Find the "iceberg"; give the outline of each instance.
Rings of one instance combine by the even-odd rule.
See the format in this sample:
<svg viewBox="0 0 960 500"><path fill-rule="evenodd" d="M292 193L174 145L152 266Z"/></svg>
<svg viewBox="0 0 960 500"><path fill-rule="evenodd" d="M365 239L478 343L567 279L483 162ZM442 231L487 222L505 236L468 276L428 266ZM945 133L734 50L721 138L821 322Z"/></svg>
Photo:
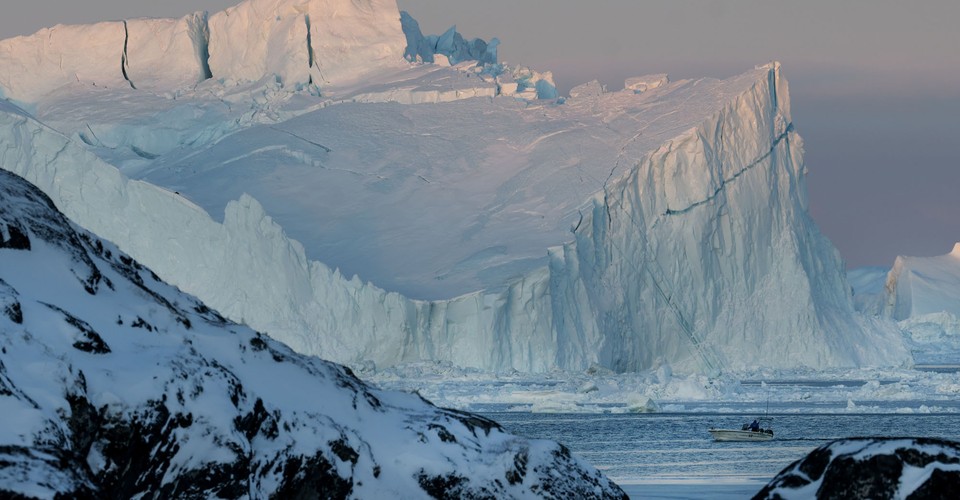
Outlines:
<svg viewBox="0 0 960 500"><path fill-rule="evenodd" d="M850 270L851 282L855 283L854 296L856 309L864 314L893 320L909 336L914 359L917 364L945 368L956 366L960 353L960 243L956 243L949 254L932 257L919 257L897 256L892 269L876 268Z"/></svg>
<svg viewBox="0 0 960 500"><path fill-rule="evenodd" d="M896 320L903 320L914 317L938 313L947 313L960 318L960 251L960 243L956 243L950 253L935 257L910 257L900 256L896 258L894 265L887 276L885 285L886 299L884 314Z"/></svg>
<svg viewBox="0 0 960 500"><path fill-rule="evenodd" d="M405 61L412 24L383 3L339 2L368 23L356 36L384 44L374 55L355 48L351 36L330 37L327 50L309 55L320 39L300 32L300 19L312 27L335 24L326 1L292 2L252 0L209 17L209 69L213 77L191 87L145 90L120 79L108 89L76 82L46 93L25 93L23 83L0 81L4 93L24 106L0 105L0 163L43 189L65 213L233 320L249 324L300 351L354 366L386 367L429 360L491 371L543 372L601 367L619 372L643 370L665 361L679 372L715 372L757 367L902 366L910 357L894 324L856 313L838 253L808 216L801 140L792 124L788 85L777 62L761 66L733 78L670 81L662 75L631 80L630 88L616 92L587 91L558 100L549 73L450 59L451 67ZM29 38L2 42L15 60ZM243 34L262 31L269 21L267 41L248 41ZM225 57L248 46L254 55L242 61ZM214 40L237 35L226 54ZM181 59L197 60L197 52L183 44ZM90 102L109 100L125 106L105 109ZM294 49L282 62L269 55Z"/></svg>

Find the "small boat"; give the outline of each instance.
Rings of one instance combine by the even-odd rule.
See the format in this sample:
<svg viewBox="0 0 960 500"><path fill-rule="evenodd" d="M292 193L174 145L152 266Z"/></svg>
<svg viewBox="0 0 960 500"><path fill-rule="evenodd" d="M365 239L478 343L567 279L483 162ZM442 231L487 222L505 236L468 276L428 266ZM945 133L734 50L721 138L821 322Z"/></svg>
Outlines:
<svg viewBox="0 0 960 500"><path fill-rule="evenodd" d="M769 420L765 418L763 419L755 420L753 424L744 424L741 429L723 429L711 428L708 430L716 441L768 441L773 440L774 436L772 428L763 428L759 427L759 420Z"/></svg>
<svg viewBox="0 0 960 500"><path fill-rule="evenodd" d="M724 429L718 429L712 428L708 430L716 441L769 441L774 439L773 430L767 429L759 431Z"/></svg>

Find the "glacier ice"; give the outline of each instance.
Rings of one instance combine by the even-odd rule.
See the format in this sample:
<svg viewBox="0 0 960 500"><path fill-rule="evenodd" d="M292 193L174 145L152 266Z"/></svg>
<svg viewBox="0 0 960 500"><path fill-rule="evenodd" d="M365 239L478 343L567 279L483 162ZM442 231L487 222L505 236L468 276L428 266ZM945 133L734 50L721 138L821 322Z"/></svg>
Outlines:
<svg viewBox="0 0 960 500"><path fill-rule="evenodd" d="M235 80L257 80L266 75L275 74L287 85L305 84L347 83L359 79L376 68L400 65L405 48L405 40L394 0L313 0L306 2L290 0L249 0L210 16L210 69L214 77Z"/></svg>
<svg viewBox="0 0 960 500"><path fill-rule="evenodd" d="M74 85L31 103L41 121L5 106L0 114L2 164L44 189L61 209L86 227L113 241L173 284L196 295L227 316L267 332L299 351L350 364L386 366L433 359L494 371L582 370L597 365L619 371L642 370L664 360L679 371L713 371L751 367L898 365L910 360L895 325L856 314L839 256L807 214L801 141L791 122L788 87L776 63L724 80L635 79L624 91L586 94L565 100L515 100L557 95L550 75L519 67L465 63L449 68L363 56L355 69L345 66L343 84L327 86L322 98L283 83L313 78L308 52L295 68L270 67L259 55L246 63L227 63L248 86L218 79L216 32L245 33L265 17L233 15L229 29L221 12L209 17L211 80L170 98L121 85L104 90ZM405 36L395 8L390 22L369 31L374 41L387 30L397 35L384 51L402 60ZM274 43L295 49L298 14L290 12ZM172 120L175 124L162 143L150 143L152 127ZM130 104L106 112L84 103L107 98ZM255 12L254 6L289 4L256 0L239 5L236 12ZM310 26L326 22L322 9L310 11ZM236 42L264 55L274 49L251 42ZM0 81L8 97L19 88ZM452 83L459 86L444 98L441 89Z"/></svg>
<svg viewBox="0 0 960 500"><path fill-rule="evenodd" d="M956 243L950 253L936 257L898 257L888 275L885 285L886 297L885 314L896 320L900 320L932 313L948 313L960 318L960 251L960 243Z"/></svg>

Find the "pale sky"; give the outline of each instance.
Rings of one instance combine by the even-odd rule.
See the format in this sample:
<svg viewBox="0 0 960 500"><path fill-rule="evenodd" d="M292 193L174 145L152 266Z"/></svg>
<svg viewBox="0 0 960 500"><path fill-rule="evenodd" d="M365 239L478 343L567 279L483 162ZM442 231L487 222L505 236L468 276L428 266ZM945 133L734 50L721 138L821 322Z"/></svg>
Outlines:
<svg viewBox="0 0 960 500"><path fill-rule="evenodd" d="M553 72L562 94L577 84L596 78L613 90L621 88L624 77L667 71L673 79L707 76L727 77L774 59L780 61L791 86L792 108L796 129L804 139L811 213L851 267L868 265L891 266L896 255L932 256L947 253L960 238L960 155L953 151L960 108L960 3L954 0L901 1L897 0L600 0L586 1L536 0L398 0L399 6L419 21L425 34L438 34L455 24L465 37L500 38L500 60ZM32 0L5 6L0 21L0 39L28 33L59 23L82 23L138 17L178 17L197 10L217 11L239 0Z"/></svg>

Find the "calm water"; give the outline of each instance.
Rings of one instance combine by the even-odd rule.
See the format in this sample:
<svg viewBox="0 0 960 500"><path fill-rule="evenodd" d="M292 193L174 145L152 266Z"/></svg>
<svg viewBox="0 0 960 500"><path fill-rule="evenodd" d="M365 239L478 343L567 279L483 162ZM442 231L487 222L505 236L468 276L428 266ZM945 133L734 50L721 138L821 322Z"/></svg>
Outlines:
<svg viewBox="0 0 960 500"><path fill-rule="evenodd" d="M574 453L591 463L619 484L634 498L748 498L781 470L827 441L843 437L864 436L902 437L907 436L937 437L960 441L960 414L819 414L815 415L773 414L771 425L775 432L775 441L754 443L714 442L706 430L711 427L738 428L754 416L723 414L546 414L514 412L484 412L487 416L499 422L510 432L528 437L550 439L566 444Z"/></svg>

